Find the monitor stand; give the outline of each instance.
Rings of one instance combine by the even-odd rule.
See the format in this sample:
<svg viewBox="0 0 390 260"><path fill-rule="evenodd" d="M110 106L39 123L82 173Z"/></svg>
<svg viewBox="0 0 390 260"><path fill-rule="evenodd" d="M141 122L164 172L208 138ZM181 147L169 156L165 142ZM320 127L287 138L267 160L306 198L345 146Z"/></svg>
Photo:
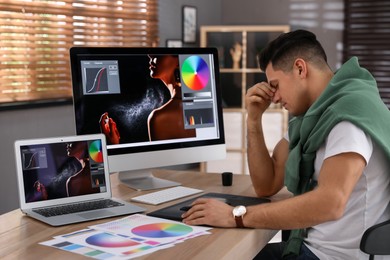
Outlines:
<svg viewBox="0 0 390 260"><path fill-rule="evenodd" d="M133 189L140 190L148 190L164 188L178 186L182 184L180 183L163 179L153 176L152 169L143 169L139 170L119 172L118 177L121 182L122 183Z"/></svg>

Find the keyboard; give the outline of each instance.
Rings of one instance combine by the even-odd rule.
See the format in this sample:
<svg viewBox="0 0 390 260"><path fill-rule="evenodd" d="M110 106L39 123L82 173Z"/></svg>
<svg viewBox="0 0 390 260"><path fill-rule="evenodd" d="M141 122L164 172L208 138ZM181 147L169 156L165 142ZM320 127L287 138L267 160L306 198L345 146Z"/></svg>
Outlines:
<svg viewBox="0 0 390 260"><path fill-rule="evenodd" d="M167 202L171 201L185 197L203 192L203 190L192 188L180 186L169 188L162 190L158 191L149 193L147 194L138 196L131 199L132 201L139 202L147 204L156 205Z"/></svg>
<svg viewBox="0 0 390 260"><path fill-rule="evenodd" d="M82 212L92 210L121 206L123 205L122 203L108 199L103 200L93 201L78 203L70 204L58 206L54 206L49 208L44 208L36 209L32 210L37 213L46 217L58 216L61 215Z"/></svg>

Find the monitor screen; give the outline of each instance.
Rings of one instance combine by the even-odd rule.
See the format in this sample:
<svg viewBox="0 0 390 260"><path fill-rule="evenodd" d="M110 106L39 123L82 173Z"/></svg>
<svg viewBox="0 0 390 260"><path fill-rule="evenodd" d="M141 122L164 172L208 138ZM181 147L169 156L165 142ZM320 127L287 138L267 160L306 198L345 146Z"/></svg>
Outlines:
<svg viewBox="0 0 390 260"><path fill-rule="evenodd" d="M219 73L217 52L216 48L118 48L96 47L73 47L70 51L76 131L78 135L98 133L105 133L107 144L110 172L120 172L120 180L137 189L147 189L170 184L165 179L158 185L148 169L160 167L222 159L226 156L226 150L223 126L221 92L219 84ZM136 187L137 182L141 182L140 187Z"/></svg>

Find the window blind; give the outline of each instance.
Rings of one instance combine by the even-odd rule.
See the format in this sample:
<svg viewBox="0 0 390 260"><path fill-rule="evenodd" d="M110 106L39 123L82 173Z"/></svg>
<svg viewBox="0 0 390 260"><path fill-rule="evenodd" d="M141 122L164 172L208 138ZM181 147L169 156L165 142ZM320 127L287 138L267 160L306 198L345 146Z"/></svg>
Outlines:
<svg viewBox="0 0 390 260"><path fill-rule="evenodd" d="M57 0L0 0L0 105L8 103L37 101L70 98L72 93L71 84L69 58L69 48L76 45L91 46L145 47L157 44L158 38L158 19L157 0Z"/></svg>
<svg viewBox="0 0 390 260"><path fill-rule="evenodd" d="M390 50L389 46L390 40L390 1L384 0L345 0L345 19L344 42L344 62L353 56L357 56L361 65L369 70L377 80L379 91L382 99L390 109Z"/></svg>

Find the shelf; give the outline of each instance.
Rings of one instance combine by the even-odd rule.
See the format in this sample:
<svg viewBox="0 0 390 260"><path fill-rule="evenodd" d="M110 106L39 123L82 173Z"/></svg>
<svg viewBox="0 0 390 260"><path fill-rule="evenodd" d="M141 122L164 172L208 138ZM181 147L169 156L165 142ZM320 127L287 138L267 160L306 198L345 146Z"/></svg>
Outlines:
<svg viewBox="0 0 390 260"><path fill-rule="evenodd" d="M222 89L222 95L224 111L224 120L227 151L227 159L220 161L214 161L205 163L202 167L205 171L231 171L238 174L248 174L246 147L246 120L245 95L248 88L262 81L266 81L266 75L259 69L257 58L257 54L272 40L281 34L290 30L289 25L272 25L264 26L251 25L247 26L201 26L200 30L201 34L201 47L214 47L218 49L218 53L220 69L220 82ZM287 130L288 114L286 110L282 109L280 105L271 105L264 114L263 119L264 134L266 139L266 144L270 153L278 140L283 137Z"/></svg>

